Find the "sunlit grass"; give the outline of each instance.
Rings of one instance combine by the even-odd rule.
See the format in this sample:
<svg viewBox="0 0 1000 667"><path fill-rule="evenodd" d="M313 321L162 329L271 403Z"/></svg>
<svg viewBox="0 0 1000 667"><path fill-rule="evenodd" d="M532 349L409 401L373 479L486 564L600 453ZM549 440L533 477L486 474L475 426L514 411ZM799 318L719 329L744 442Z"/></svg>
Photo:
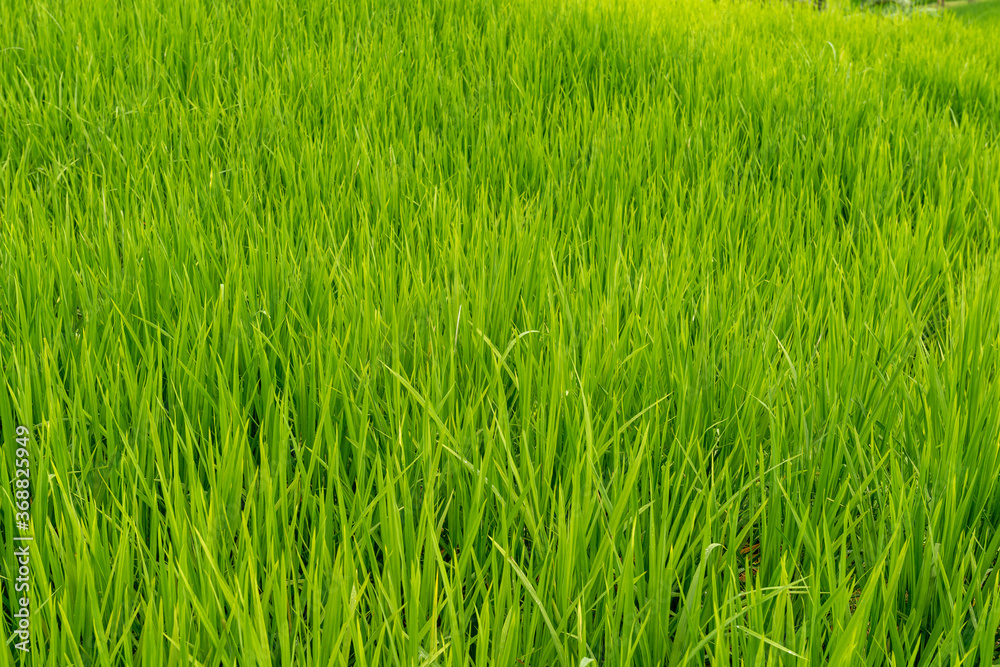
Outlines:
<svg viewBox="0 0 1000 667"><path fill-rule="evenodd" d="M0 323L4 610L10 610L13 428L28 423L34 438L34 665L507 665L804 664L991 664L997 657L1000 428L1000 236L1000 42L992 31L945 16L880 17L781 4L540 2L488 0L244 3L68 1L0 3Z"/></svg>

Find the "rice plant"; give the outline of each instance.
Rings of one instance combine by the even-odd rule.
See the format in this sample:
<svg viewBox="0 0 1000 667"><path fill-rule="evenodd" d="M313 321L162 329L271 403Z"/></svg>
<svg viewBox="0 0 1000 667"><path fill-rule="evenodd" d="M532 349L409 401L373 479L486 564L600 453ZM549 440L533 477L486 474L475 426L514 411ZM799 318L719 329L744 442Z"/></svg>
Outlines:
<svg viewBox="0 0 1000 667"><path fill-rule="evenodd" d="M31 432L31 635L29 652L4 644L0 666L13 665L565 665L580 666L732 664L987 665L1000 661L1000 483L1000 44L993 26L945 14L885 16L777 2L538 0L229 0L6 0L0 3L0 508L3 637L16 630L15 457L21 425Z"/></svg>

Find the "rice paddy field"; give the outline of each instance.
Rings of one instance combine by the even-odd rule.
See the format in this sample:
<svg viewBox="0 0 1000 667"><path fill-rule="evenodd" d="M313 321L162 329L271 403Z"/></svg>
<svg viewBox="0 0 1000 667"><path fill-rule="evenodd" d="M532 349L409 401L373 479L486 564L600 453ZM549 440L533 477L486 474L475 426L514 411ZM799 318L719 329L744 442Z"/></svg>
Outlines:
<svg viewBox="0 0 1000 667"><path fill-rule="evenodd" d="M972 2L966 2L954 5L952 11L956 16L965 21L971 23L978 23L983 26L991 25L995 35L997 30L1000 30L1000 0L975 0Z"/></svg>
<svg viewBox="0 0 1000 667"><path fill-rule="evenodd" d="M965 11L884 15L782 2L535 0L232 0L5 0L0 3L0 584L0 666L543 665L988 665L1000 662L1000 577L1000 43L996 24Z"/></svg>

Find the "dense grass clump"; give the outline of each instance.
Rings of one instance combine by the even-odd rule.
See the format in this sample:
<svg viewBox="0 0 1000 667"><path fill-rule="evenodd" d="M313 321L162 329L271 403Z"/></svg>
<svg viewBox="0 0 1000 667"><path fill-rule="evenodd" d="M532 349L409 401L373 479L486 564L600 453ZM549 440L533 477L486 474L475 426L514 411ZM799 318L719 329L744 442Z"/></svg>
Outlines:
<svg viewBox="0 0 1000 667"><path fill-rule="evenodd" d="M1000 382L1000 41L993 30L946 15L890 19L776 3L477 0L10 1L0 4L0 312L3 637L11 636L12 468L17 424L33 431L33 665L482 665L833 664L991 664L1000 623ZM19 664L9 644L0 665Z"/></svg>

